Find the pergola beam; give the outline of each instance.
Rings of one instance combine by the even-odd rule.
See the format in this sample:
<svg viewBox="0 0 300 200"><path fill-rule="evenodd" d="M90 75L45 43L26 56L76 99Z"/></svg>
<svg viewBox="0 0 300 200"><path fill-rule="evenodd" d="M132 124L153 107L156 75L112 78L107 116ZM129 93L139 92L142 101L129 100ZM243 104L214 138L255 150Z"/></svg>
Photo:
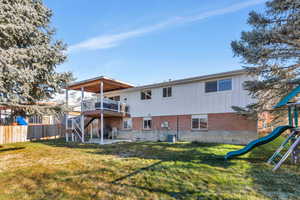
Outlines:
<svg viewBox="0 0 300 200"><path fill-rule="evenodd" d="M131 88L133 87L133 85L123 82L112 79L105 77L98 77L98 78L86 80L87 81L82 81L75 83L73 83L67 86L67 89L72 90L78 90L80 91L83 86L86 92L100 93L101 88L100 87L101 82L103 82L105 84L104 91L105 92L122 89Z"/></svg>
<svg viewBox="0 0 300 200"><path fill-rule="evenodd" d="M82 143L84 143L85 130L84 129L84 120L83 107L84 93L84 87L82 87L81 90L81 131L82 135L81 140L82 138Z"/></svg>

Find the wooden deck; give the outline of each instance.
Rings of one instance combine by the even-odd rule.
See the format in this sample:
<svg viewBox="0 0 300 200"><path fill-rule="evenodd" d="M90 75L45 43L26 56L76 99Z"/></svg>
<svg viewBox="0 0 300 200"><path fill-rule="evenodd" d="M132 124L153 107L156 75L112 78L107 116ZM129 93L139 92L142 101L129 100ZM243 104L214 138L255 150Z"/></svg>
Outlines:
<svg viewBox="0 0 300 200"><path fill-rule="evenodd" d="M130 117L130 114L126 113L116 112L107 110L103 110L104 117L119 117L121 118L126 117ZM94 117L98 118L99 117L100 119L101 110L94 110L92 111L87 111L83 112L83 116L84 115L88 117Z"/></svg>

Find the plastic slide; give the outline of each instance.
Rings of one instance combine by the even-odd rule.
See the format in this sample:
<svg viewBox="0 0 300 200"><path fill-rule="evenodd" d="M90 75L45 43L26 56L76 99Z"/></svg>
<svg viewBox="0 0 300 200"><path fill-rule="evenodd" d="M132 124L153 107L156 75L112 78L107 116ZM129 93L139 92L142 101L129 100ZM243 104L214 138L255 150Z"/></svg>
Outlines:
<svg viewBox="0 0 300 200"><path fill-rule="evenodd" d="M270 134L266 136L253 141L248 144L248 145L241 149L236 151L228 152L225 157L225 159L229 159L233 157L239 156L247 153L256 147L263 145L272 141L278 137L284 132L288 129L294 128L292 127L287 125L285 126L280 126L273 130Z"/></svg>

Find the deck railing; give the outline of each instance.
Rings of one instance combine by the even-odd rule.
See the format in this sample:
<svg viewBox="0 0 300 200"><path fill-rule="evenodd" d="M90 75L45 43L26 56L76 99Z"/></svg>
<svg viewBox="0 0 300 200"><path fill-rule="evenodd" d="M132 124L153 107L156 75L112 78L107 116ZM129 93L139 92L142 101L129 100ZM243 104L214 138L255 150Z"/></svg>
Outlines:
<svg viewBox="0 0 300 200"><path fill-rule="evenodd" d="M116 112L125 113L129 113L129 106L125 103L119 101L115 101L107 98L104 98L103 101L103 110L106 110ZM101 100L93 99L91 100L84 100L82 103L83 108L82 110L83 112L88 111L101 110Z"/></svg>

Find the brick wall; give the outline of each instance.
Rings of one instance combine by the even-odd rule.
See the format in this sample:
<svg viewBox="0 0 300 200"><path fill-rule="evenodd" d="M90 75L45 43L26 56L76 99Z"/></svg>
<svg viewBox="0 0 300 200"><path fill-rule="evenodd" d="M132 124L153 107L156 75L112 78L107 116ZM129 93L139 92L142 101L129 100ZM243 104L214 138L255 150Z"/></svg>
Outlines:
<svg viewBox="0 0 300 200"><path fill-rule="evenodd" d="M177 121L178 123L178 129L186 131L187 130L191 130L191 115L179 115L177 116L153 116L152 119L152 129L155 130L169 130L176 131L177 129ZM143 130L143 118L141 117L134 117L136 118L132 118L133 128L133 130ZM161 124L166 121L169 123L169 129L161 127Z"/></svg>
<svg viewBox="0 0 300 200"><path fill-rule="evenodd" d="M156 130L163 130L168 128L162 128L161 125L163 122L167 121L169 126L168 130L177 130L177 116L154 116L153 118L152 116L153 124L153 128Z"/></svg>
<svg viewBox="0 0 300 200"><path fill-rule="evenodd" d="M191 141L214 142L219 143L242 144L246 144L251 141L257 138L257 125L256 121L252 121L242 116L238 115L234 113L220 113L216 114L208 114L208 130L202 131L191 130L191 115L165 116L152 116L152 130L143 130L143 117L132 118L133 126L133 130L125 130L119 129L118 139L142 140L159 141L165 141L169 134L177 135L180 140L187 141ZM162 128L161 124L166 121L169 123L169 128Z"/></svg>
<svg viewBox="0 0 300 200"><path fill-rule="evenodd" d="M208 126L209 130L216 130L235 131L257 131L257 122L253 120L250 120L243 116L239 115L235 113L218 113L216 114L208 114Z"/></svg>
<svg viewBox="0 0 300 200"><path fill-rule="evenodd" d="M179 121L178 128L179 126L179 130L186 131L190 131L191 129L191 115L180 115L179 118L178 123Z"/></svg>
<svg viewBox="0 0 300 200"><path fill-rule="evenodd" d="M133 130L140 130L138 131L142 130L142 128L143 118L141 117L135 117L137 118L132 118L132 122Z"/></svg>
<svg viewBox="0 0 300 200"><path fill-rule="evenodd" d="M257 122L253 120L250 120L242 116L235 113L219 113L215 114L208 114L208 130L213 130L236 131L257 131ZM168 130L176 131L178 125L178 130L183 131L191 131L191 115L180 115L176 116L152 116L152 130L166 130L166 128L161 128L161 124L166 121L170 124ZM143 130L143 117L132 118L133 124L133 130Z"/></svg>
<svg viewBox="0 0 300 200"><path fill-rule="evenodd" d="M105 125L109 125L111 127L115 127L119 129L123 128L122 127L122 118L111 117L109 118L104 118L104 128L105 126Z"/></svg>

